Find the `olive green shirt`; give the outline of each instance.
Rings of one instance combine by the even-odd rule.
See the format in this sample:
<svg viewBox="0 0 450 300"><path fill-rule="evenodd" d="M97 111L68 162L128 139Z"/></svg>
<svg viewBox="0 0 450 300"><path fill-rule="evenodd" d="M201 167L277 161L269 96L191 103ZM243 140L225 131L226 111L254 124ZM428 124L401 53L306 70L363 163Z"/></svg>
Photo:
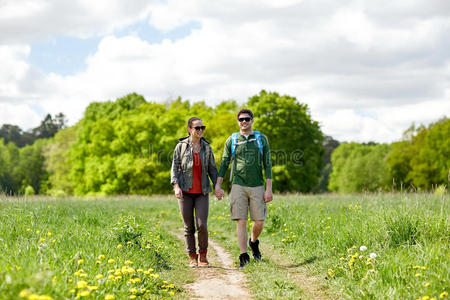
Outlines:
<svg viewBox="0 0 450 300"><path fill-rule="evenodd" d="M243 144L236 145L234 162L232 166L233 178L233 182L231 183L249 187L264 186L263 169L264 168L266 179L272 179L272 170L269 144L266 136L262 134L260 135L263 148L262 157L256 141L245 142L256 138L252 132L247 138L239 133L237 141ZM227 171L229 165L232 160L231 145L231 136L226 140L218 176L220 177L224 177Z"/></svg>

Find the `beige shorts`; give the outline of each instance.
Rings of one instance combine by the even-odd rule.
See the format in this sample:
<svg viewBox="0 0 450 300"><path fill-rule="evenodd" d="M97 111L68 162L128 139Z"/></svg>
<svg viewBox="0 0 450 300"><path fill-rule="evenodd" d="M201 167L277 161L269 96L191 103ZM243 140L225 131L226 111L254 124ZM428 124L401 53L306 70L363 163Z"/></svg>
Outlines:
<svg viewBox="0 0 450 300"><path fill-rule="evenodd" d="M267 207L264 201L264 193L265 191L264 186L250 187L243 186L241 185L233 184L230 195L230 211L231 219L235 220L240 219L248 219L248 212L250 209L250 216L251 220L265 220L267 212Z"/></svg>

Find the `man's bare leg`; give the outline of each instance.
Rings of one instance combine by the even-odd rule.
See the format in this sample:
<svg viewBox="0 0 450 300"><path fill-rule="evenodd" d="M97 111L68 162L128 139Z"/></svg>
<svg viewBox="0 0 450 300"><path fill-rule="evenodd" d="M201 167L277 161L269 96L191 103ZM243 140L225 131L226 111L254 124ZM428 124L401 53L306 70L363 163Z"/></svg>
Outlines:
<svg viewBox="0 0 450 300"><path fill-rule="evenodd" d="M264 220L255 220L253 223L252 229L251 232L251 241L254 242L256 241L262 232L264 225Z"/></svg>

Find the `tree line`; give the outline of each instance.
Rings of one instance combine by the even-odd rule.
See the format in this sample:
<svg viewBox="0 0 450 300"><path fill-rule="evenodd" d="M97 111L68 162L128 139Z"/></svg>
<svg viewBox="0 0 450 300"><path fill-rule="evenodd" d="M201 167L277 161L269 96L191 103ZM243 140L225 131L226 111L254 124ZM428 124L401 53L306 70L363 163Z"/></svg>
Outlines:
<svg viewBox="0 0 450 300"><path fill-rule="evenodd" d="M340 192L383 191L396 190L427 191L447 187L450 179L450 120L445 117L440 120L431 124L427 127L423 126L418 127L412 126L404 132L402 140L389 144L373 144L345 143L336 148L331 157L332 171L330 175L329 190Z"/></svg>
<svg viewBox="0 0 450 300"><path fill-rule="evenodd" d="M44 139L52 137L60 130L66 127L67 119L63 113L59 113L53 117L48 113L42 121L41 121L40 125L27 131L23 131L19 126L11 124L3 124L0 128L0 139L4 138L3 139L5 144L8 144L10 142L14 143L17 147L21 148L27 145L32 145L36 140L40 139Z"/></svg>
<svg viewBox="0 0 450 300"><path fill-rule="evenodd" d="M47 139L38 139L33 145L24 147L23 156L15 155L19 149L12 143L0 142L0 167L11 170L0 175L2 190L12 194L24 192L27 187L41 194L64 195L160 194L171 192L172 188L169 182L172 152L179 138L187 136L186 122L192 115L201 118L206 126L205 138L210 142L215 154L217 164L220 164L223 149L226 139L234 132L239 131L236 119L236 114L240 107L234 100L223 101L214 107L202 102L191 103L187 100L178 99L164 103L148 102L140 95L134 93L113 101L91 103L86 109L83 117L76 125L59 130L54 137ZM317 121L312 120L307 105L298 102L296 98L272 92L261 91L241 106L249 108L254 112L255 120L254 128L264 133L268 138L271 145L273 164L274 190L281 192L308 192L317 187L321 174L324 151L323 143L324 138ZM27 170L13 171L20 164L28 165Z"/></svg>
<svg viewBox="0 0 450 300"><path fill-rule="evenodd" d="M191 103L180 98L164 103L148 102L140 95L134 93L113 101L91 103L86 109L83 118L75 125L66 128L63 116L43 120L38 130L32 132L50 135L35 139L32 144L25 144L15 135L1 135L0 140L0 189L9 194L35 193L57 195L167 194L172 190L169 181L172 152L179 138L187 136L186 123L192 115L201 118L206 126L205 138L210 142L215 154L216 164L220 164L224 143L231 133L239 131L236 120L236 113L242 107L249 107L254 113L255 119L254 128L267 136L270 143L273 167L274 191L312 193L331 191L342 192L372 191L408 188L430 190L433 185L445 185L448 181L450 138L449 120L445 118L429 126L413 127L406 131L403 140L391 144L361 143L341 143L322 133L318 122L312 119L307 106L293 97L263 90L241 106L232 100L223 101L214 107L202 102Z"/></svg>

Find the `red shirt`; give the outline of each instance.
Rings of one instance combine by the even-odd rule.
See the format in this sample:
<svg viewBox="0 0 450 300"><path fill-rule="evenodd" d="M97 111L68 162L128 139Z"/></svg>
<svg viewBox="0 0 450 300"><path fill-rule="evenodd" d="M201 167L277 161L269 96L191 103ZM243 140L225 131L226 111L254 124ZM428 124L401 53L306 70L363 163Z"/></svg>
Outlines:
<svg viewBox="0 0 450 300"><path fill-rule="evenodd" d="M193 153L193 176L192 187L186 192L191 193L202 193L202 189L201 178L202 173L201 162L200 153Z"/></svg>

